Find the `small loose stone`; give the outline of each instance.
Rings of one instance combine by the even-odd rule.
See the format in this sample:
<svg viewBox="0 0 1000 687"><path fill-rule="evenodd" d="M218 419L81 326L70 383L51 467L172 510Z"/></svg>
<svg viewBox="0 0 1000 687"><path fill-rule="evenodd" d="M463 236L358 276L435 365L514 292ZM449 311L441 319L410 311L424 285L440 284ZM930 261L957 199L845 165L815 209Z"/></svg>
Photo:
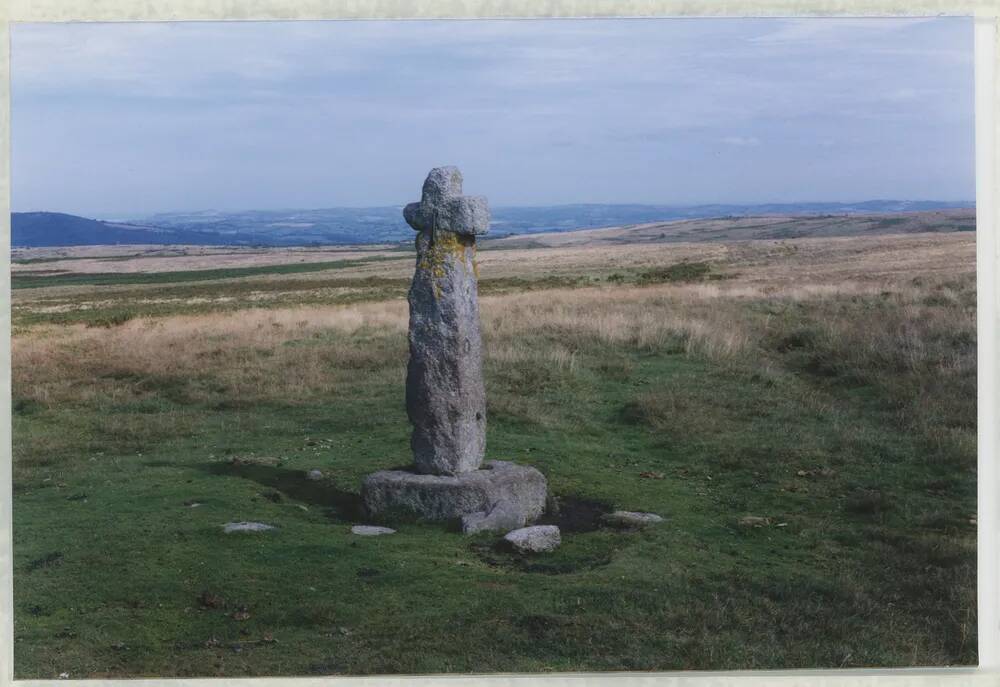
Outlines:
<svg viewBox="0 0 1000 687"><path fill-rule="evenodd" d="M561 534L559 528L553 525L537 525L514 530L505 535L504 539L518 551L524 553L535 553L548 552L557 548L561 543Z"/></svg>
<svg viewBox="0 0 1000 687"><path fill-rule="evenodd" d="M663 517L654 513L642 512L635 512L619 510L603 516L603 520L607 523L612 525L626 527L643 527L663 521Z"/></svg>
<svg viewBox="0 0 1000 687"><path fill-rule="evenodd" d="M255 532L266 531L275 529L274 526L259 522L252 522L245 521L241 522L231 522L224 525L223 528L225 533L244 532Z"/></svg>
<svg viewBox="0 0 1000 687"><path fill-rule="evenodd" d="M392 534L396 533L396 530L387 527L363 525L356 525L351 528L351 532L356 535L363 536L376 536Z"/></svg>
<svg viewBox="0 0 1000 687"><path fill-rule="evenodd" d="M739 524L744 527L761 527L771 525L771 519L766 517L747 515L740 519Z"/></svg>

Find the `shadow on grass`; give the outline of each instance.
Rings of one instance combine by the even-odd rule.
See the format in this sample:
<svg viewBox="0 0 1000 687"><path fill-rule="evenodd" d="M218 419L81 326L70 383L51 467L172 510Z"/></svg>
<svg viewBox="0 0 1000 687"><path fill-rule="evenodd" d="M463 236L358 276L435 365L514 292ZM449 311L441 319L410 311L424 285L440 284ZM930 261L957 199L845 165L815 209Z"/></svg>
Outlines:
<svg viewBox="0 0 1000 687"><path fill-rule="evenodd" d="M604 514L610 512L611 506L605 502L568 495L556 497L558 508L547 512L533 524L558 526L563 536L563 545L553 552L542 554L519 554L504 539L478 540L470 543L470 550L490 567L528 573L539 573L553 575L577 573L608 565L612 560L615 552L627 543L626 532L615 532L602 527L601 519ZM603 532L603 536L591 537L584 540L575 539L576 535Z"/></svg>
<svg viewBox="0 0 1000 687"><path fill-rule="evenodd" d="M563 533L578 533L594 531L601 526L601 519L604 514L611 512L612 508L610 504L601 501L568 495L555 497L558 507L556 512L549 510L538 519L534 524L541 525L557 525Z"/></svg>
<svg viewBox="0 0 1000 687"><path fill-rule="evenodd" d="M270 465L249 463L214 462L194 465L195 468L216 476L236 477L253 481L270 488L291 499L324 509L330 517L336 520L348 522L355 521L364 515L359 494L341 490L326 480L309 481L303 471Z"/></svg>

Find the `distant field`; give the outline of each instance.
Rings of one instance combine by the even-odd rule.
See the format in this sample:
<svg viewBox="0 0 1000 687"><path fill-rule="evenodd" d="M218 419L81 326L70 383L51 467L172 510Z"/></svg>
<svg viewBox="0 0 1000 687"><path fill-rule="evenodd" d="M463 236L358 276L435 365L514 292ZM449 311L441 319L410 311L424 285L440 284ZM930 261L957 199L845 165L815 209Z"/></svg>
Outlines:
<svg viewBox="0 0 1000 687"><path fill-rule="evenodd" d="M11 282L14 289L60 286L105 286L176 283L181 282L244 278L265 275L294 274L342 269L385 258L381 257L364 257L358 260L344 260L324 262L300 262L254 266L189 270L173 270L161 272L110 272L98 273L63 271L39 271L15 274Z"/></svg>
<svg viewBox="0 0 1000 687"><path fill-rule="evenodd" d="M812 215L797 216L785 215L676 220L569 232L523 235L487 241L485 245L492 248L588 246L645 243L708 241L774 240L800 238L845 237L924 233L975 232L975 209L954 209L890 214Z"/></svg>
<svg viewBox="0 0 1000 687"><path fill-rule="evenodd" d="M975 234L960 228L971 217L958 211L916 232L913 218L883 228L856 225L857 236L733 240L698 229L705 241L677 240L696 225L680 223L495 241L479 254L489 419L487 457L536 465L567 508L650 510L669 518L658 528L623 535L583 521L552 555L523 560L493 549L490 536L467 538L434 525L410 524L389 538L352 538L362 475L410 460L403 391L406 357L406 294L413 254L395 247L316 249L89 248L15 254L13 302L15 645L17 678L286 675L531 671L787 668L972 664L976 663L976 353ZM220 524L247 518L279 527L259 537L223 536ZM763 229L732 222L726 232L797 231L817 220L758 220ZM739 524L747 515L768 519L762 528ZM312 467L326 474L321 483L304 480Z"/></svg>
<svg viewBox="0 0 1000 687"><path fill-rule="evenodd" d="M793 238L822 238L903 234L967 232L975 230L975 211L967 209L860 215L777 216L680 220L564 232L540 233L481 241L484 251L552 247L582 247L668 243L730 242L750 240L779 240ZM256 268L267 266L319 263L377 257L396 257L411 250L409 243L386 245L274 248L183 246L91 246L44 248L14 248L12 256L15 286L33 284L28 277L86 273L104 276L108 274Z"/></svg>
<svg viewBox="0 0 1000 687"><path fill-rule="evenodd" d="M392 246L365 246L314 248L258 248L179 246L88 246L82 247L14 249L12 257L14 275L28 277L36 273L53 274L157 273L161 272L252 268L264 265L283 265L306 264L361 259L400 250Z"/></svg>

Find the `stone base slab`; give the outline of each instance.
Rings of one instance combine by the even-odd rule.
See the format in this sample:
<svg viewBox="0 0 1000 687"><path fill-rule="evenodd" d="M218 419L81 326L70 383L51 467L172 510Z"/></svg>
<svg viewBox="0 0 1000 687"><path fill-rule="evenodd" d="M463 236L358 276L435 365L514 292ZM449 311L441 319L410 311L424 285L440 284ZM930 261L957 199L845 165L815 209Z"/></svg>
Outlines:
<svg viewBox="0 0 1000 687"><path fill-rule="evenodd" d="M459 519L466 515L482 512L489 513L498 503L506 502L506 508L513 508L523 513L525 522L532 522L544 513L547 494L547 483L543 474L535 468L504 461L487 461L481 469L454 476L429 475L406 471L382 471L371 474L363 482L361 496L365 509L370 516L379 518L410 517L433 521L445 521Z"/></svg>

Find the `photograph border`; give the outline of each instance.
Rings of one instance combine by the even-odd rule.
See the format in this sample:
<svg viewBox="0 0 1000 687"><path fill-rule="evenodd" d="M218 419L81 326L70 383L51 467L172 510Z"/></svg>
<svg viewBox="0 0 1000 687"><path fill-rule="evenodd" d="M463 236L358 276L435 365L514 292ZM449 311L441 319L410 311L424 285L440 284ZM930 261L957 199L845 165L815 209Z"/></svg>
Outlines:
<svg viewBox="0 0 1000 687"><path fill-rule="evenodd" d="M0 4L0 162L0 242L5 268L0 275L0 428L0 521L0 687L40 687L59 684L58 680L14 680L12 509L11 285L10 170L10 27L12 23L53 22L340 20L367 19L475 19L633 17L882 17L973 16L975 33L977 324L978 358L977 582L979 667L827 670L521 674L341 677L142 679L125 681L146 686L233 687L252 684L285 687L397 685L411 687L446 684L491 686L581 685L775 685L1000 685L1000 500L1000 470L994 458L1000 442L1000 349L997 344L1000 321L1000 285L998 279L1000 206L996 202L1000 145L1000 44L998 40L1000 4L988 0L616 0L246 0L7 0ZM87 686L120 684L123 680L73 680Z"/></svg>

